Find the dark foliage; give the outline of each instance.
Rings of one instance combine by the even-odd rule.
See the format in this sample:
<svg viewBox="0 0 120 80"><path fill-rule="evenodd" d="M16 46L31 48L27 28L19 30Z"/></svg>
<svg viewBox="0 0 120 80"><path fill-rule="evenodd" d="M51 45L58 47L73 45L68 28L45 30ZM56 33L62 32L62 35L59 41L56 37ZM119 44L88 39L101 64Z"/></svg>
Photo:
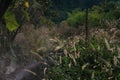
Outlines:
<svg viewBox="0 0 120 80"><path fill-rule="evenodd" d="M0 19L1 19L8 8L10 4L11 4L13 0L0 0Z"/></svg>

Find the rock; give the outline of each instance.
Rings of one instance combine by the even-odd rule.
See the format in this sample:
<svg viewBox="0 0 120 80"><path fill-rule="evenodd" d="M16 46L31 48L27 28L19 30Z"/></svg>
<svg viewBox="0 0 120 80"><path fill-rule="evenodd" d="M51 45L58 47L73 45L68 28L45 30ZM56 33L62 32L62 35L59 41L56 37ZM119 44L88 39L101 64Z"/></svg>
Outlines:
<svg viewBox="0 0 120 80"><path fill-rule="evenodd" d="M46 63L38 62L39 63L35 63L30 65L23 68L19 68L17 69L12 73L8 75L7 74L7 79L5 80L42 80L44 77L44 70L47 69L48 65Z"/></svg>

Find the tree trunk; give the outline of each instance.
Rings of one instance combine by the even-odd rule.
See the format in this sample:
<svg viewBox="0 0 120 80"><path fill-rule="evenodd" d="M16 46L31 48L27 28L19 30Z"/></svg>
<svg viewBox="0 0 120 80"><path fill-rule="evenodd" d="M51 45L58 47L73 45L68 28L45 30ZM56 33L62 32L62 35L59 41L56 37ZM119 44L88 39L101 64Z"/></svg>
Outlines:
<svg viewBox="0 0 120 80"><path fill-rule="evenodd" d="M86 46L89 38L88 32L89 34L88 25L88 8L86 8L85 11L85 30L86 38L85 36L86 44Z"/></svg>
<svg viewBox="0 0 120 80"><path fill-rule="evenodd" d="M12 1L14 0L0 0L0 53L2 53L7 50L7 49L9 45L10 39L9 40L10 36L9 38L9 32L7 28L6 27L6 23L4 19L3 18L4 15L8 8L9 8L10 4L12 4Z"/></svg>
<svg viewBox="0 0 120 80"><path fill-rule="evenodd" d="M9 35L9 31L6 27L5 23L3 23L3 19L1 22L0 20L0 52L3 53L9 49L10 42Z"/></svg>

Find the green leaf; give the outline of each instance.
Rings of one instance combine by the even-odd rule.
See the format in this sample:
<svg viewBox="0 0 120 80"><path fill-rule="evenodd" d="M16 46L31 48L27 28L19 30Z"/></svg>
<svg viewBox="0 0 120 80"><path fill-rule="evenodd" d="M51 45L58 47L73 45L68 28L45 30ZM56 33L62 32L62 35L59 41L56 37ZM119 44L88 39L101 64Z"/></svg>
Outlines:
<svg viewBox="0 0 120 80"><path fill-rule="evenodd" d="M29 20L30 22L30 17L28 12L24 10L22 10L23 14L28 22Z"/></svg>
<svg viewBox="0 0 120 80"><path fill-rule="evenodd" d="M13 31L17 29L19 26L19 25L16 20L15 16L16 15L12 12L9 11L5 13L4 17L6 21L6 27L7 27L9 31Z"/></svg>

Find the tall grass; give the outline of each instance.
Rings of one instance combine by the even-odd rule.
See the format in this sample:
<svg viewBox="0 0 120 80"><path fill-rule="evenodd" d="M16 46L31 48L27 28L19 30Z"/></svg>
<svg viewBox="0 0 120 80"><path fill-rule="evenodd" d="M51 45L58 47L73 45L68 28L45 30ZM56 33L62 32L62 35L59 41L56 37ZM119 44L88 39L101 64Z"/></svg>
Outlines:
<svg viewBox="0 0 120 80"><path fill-rule="evenodd" d="M87 80L119 80L120 78L120 50L119 52L120 47L119 47L116 45L110 44L107 39L96 39L96 37L93 37L90 41L88 47L86 47L84 41L81 40L77 41L73 41L72 45L71 46L66 45L64 48L64 52L62 53L65 55L61 55L57 57L53 57L56 62L57 62L56 65L49 69L47 78L53 80Z"/></svg>

